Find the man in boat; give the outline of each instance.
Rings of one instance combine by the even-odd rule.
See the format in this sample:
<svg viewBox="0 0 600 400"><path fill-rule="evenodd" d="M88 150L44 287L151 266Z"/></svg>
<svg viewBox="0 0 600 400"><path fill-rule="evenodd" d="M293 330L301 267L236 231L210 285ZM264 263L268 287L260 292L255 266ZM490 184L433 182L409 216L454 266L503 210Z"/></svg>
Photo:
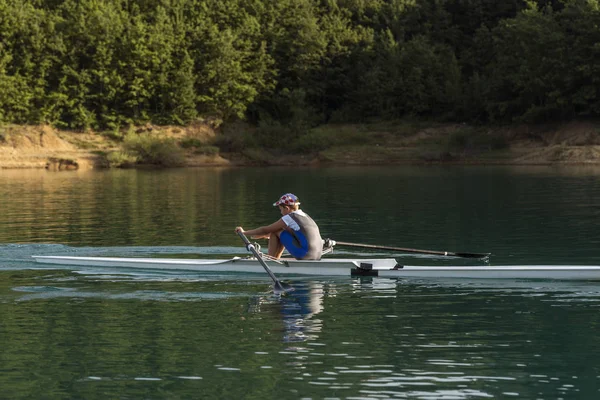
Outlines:
<svg viewBox="0 0 600 400"><path fill-rule="evenodd" d="M318 226L311 217L302 211L299 207L300 203L297 197L293 193L288 193L281 196L279 200L272 205L279 207L282 218L270 225L261 227L246 231L241 227L236 227L236 232L243 232L254 239L269 238L268 251L269 256L279 259L283 253L284 247L295 259L311 260L317 260L321 258L323 247L323 243Z"/></svg>

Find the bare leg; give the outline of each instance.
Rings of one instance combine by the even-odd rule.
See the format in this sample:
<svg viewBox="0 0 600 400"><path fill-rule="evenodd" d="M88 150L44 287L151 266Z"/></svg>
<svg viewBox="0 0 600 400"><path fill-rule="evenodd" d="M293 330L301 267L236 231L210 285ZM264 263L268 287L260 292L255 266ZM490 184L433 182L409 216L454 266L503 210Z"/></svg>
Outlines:
<svg viewBox="0 0 600 400"><path fill-rule="evenodd" d="M268 249L268 254L272 257L279 259L284 251L284 247L280 240L279 236L281 232L282 231L271 234L269 238Z"/></svg>

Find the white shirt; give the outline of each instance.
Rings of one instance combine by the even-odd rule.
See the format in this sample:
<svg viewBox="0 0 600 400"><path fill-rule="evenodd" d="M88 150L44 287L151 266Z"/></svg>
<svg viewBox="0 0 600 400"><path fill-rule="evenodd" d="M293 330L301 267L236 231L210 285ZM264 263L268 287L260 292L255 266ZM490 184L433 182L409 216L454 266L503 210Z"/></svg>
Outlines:
<svg viewBox="0 0 600 400"><path fill-rule="evenodd" d="M282 219L286 225L295 231L299 231L300 227L297 223L290 215L295 213L295 214L303 216L307 216L308 215L301 210L296 210L298 211L294 211L291 213L283 216Z"/></svg>

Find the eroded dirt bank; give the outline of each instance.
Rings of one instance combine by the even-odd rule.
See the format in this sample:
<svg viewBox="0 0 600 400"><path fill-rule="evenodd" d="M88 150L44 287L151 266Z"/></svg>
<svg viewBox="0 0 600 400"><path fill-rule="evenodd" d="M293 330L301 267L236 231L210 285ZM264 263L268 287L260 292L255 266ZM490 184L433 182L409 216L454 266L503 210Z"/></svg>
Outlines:
<svg viewBox="0 0 600 400"><path fill-rule="evenodd" d="M0 127L0 168L43 168L55 170L65 170L99 168L108 168L105 155L111 152L120 150L122 137L104 133L58 130L46 125L30 126L12 126ZM136 128L135 132L139 134L148 133L177 140L186 139L194 139L207 144L215 137L215 131L208 125L202 124L185 127L155 127L150 125ZM185 157L185 166L226 165L230 162L218 155L206 156L189 151Z"/></svg>
<svg viewBox="0 0 600 400"><path fill-rule="evenodd" d="M365 135L373 135L368 144L354 145L339 145L313 154L277 156L267 151L257 150L263 154L260 165L379 164L417 164L424 163L479 164L518 164L522 165L559 164L600 164L600 123L588 122L572 122L563 125L502 127L498 128L478 128L477 140L470 140L474 128L458 124L443 124L421 129L407 135L367 129ZM91 132L75 132L58 130L46 125L34 126L4 126L0 128L0 168L45 168L59 170L99 168L106 167L105 154L120 149L120 140L115 136ZM206 124L185 127L138 127L135 132L161 135L179 140L193 138L209 145L219 133ZM257 165L256 160L243 154L204 155L187 152L184 166L234 165Z"/></svg>

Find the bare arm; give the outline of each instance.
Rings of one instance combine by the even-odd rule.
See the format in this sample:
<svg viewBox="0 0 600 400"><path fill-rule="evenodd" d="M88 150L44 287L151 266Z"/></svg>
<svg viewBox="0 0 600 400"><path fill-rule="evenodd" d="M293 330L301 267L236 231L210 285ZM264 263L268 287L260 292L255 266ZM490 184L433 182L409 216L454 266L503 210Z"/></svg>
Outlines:
<svg viewBox="0 0 600 400"><path fill-rule="evenodd" d="M255 239L262 238L269 238L271 234L284 230L286 227L286 225L281 218L273 224L266 226L264 226L249 230L245 231L242 227L236 227L236 232L242 232L251 237Z"/></svg>

